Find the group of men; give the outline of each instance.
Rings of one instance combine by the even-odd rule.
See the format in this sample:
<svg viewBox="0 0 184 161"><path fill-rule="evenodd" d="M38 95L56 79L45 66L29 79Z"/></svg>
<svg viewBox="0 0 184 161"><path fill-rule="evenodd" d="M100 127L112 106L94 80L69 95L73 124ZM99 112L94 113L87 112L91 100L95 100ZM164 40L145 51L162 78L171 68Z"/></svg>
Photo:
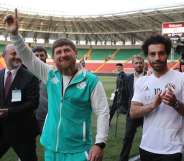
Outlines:
<svg viewBox="0 0 184 161"><path fill-rule="evenodd" d="M67 161L101 161L103 156L103 150L107 141L109 124L109 110L106 95L102 84L94 74L77 65L76 61L77 51L73 42L67 39L59 39L54 42L52 49L53 59L57 68L52 68L48 65L37 58L33 52L25 43L18 31L18 19L17 14L5 17L5 23L7 31L11 34L11 39L15 45L9 45L5 48L4 57L7 68L0 73L0 139L0 158L10 146L12 147L18 155L21 161L37 161L35 149L36 145L35 135L37 135L36 124L35 111L39 103L39 91L40 83L44 83L43 88L47 88L48 94L48 111L43 128L40 141L45 150L45 161L54 161L58 160ZM183 117L184 113L184 75L177 71L170 70L167 66L167 61L171 48L171 42L169 39L159 35L155 35L147 39L143 45L143 51L148 60L153 72L150 76L144 76L144 59L139 56L133 57L132 61L135 71L133 74L128 75L120 73L121 80L117 80L117 105L123 107L123 113L127 113L126 126L126 130L123 143L123 147L120 156L120 160L124 161L128 160L128 156L137 127L141 125L144 117L143 126L143 131L140 149L140 156L142 161L181 161L182 153L184 142L184 121ZM97 116L97 133L93 144L91 126L92 122L91 118L92 110ZM16 58L18 53L25 66L20 65ZM16 121L16 127L11 125L13 125L12 120ZM35 76L30 73L31 71Z"/></svg>

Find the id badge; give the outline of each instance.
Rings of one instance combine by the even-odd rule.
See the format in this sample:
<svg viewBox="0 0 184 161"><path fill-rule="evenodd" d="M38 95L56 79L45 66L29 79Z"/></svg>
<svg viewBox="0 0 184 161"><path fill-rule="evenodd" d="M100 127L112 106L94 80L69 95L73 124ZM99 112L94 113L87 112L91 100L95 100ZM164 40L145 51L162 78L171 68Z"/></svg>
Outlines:
<svg viewBox="0 0 184 161"><path fill-rule="evenodd" d="M21 90L12 90L12 98L11 102L19 102L23 99L22 98Z"/></svg>

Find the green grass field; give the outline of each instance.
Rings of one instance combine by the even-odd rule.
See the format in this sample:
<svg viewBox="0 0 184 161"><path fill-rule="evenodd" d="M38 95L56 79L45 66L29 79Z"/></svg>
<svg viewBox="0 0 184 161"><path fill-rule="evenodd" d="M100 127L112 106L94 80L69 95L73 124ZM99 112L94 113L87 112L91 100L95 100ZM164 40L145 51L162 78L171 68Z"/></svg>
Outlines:
<svg viewBox="0 0 184 161"><path fill-rule="evenodd" d="M105 147L104 157L103 161L117 161L118 159L122 144L122 141L124 133L125 120L125 116L121 115L120 115L117 120L116 119L118 117L114 116L114 117L110 127L109 136L106 148ZM110 98L111 93L115 87L115 77L105 76L100 76L100 78L102 81L104 85L104 87L106 91L107 97ZM139 130L138 130L135 138L130 156L134 156L134 155L138 154L138 148L140 141L141 134L141 130L139 127ZM17 157L15 153L14 153L12 149L11 149L2 157L4 158L0 159L2 161L17 161ZM38 140L37 153L39 161L43 161L43 149L39 143L39 137ZM94 128L96 127L95 122L94 120ZM117 130L117 132L115 137L116 128ZM117 121L117 129L116 126L116 122Z"/></svg>

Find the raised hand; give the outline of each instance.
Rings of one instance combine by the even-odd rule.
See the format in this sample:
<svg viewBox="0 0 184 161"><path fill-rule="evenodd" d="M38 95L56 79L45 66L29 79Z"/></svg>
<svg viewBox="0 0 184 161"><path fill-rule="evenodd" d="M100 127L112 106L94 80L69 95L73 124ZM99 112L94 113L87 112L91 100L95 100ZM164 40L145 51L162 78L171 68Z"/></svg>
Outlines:
<svg viewBox="0 0 184 161"><path fill-rule="evenodd" d="M17 9L15 9L15 15L8 15L4 17L4 22L7 32L11 33L13 35L17 35L18 33L18 20Z"/></svg>

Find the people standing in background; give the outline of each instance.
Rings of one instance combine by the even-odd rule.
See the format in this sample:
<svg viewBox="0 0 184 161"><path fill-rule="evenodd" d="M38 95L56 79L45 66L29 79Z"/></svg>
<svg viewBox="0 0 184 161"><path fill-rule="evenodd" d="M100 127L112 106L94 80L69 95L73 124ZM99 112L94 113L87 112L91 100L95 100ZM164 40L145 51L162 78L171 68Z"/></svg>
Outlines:
<svg viewBox="0 0 184 161"><path fill-rule="evenodd" d="M136 82L139 78L144 76L147 73L143 70L145 69L144 58L139 55L134 55L132 58L132 64L134 69L134 73L130 74L127 75L127 82L128 82L126 86L127 92L126 94L125 91L122 91L121 94L121 99L126 98L127 109L126 118L125 132L123 140L123 145L121 151L119 160L122 161L128 161L134 137L136 133L138 127L142 126L143 122L143 118L132 119L129 114L130 108L130 103L133 96L134 91L134 87Z"/></svg>
<svg viewBox="0 0 184 161"><path fill-rule="evenodd" d="M116 82L116 87L115 92L113 92L114 97L112 98L113 102L110 108L110 119L109 121L110 123L116 111L121 114L126 114L127 112L126 102L128 102L124 100L128 99L126 97L122 98L121 96L121 92L124 91L124 93L126 93L127 81L127 76L123 69L123 64L121 63L117 63L116 66L117 75Z"/></svg>

